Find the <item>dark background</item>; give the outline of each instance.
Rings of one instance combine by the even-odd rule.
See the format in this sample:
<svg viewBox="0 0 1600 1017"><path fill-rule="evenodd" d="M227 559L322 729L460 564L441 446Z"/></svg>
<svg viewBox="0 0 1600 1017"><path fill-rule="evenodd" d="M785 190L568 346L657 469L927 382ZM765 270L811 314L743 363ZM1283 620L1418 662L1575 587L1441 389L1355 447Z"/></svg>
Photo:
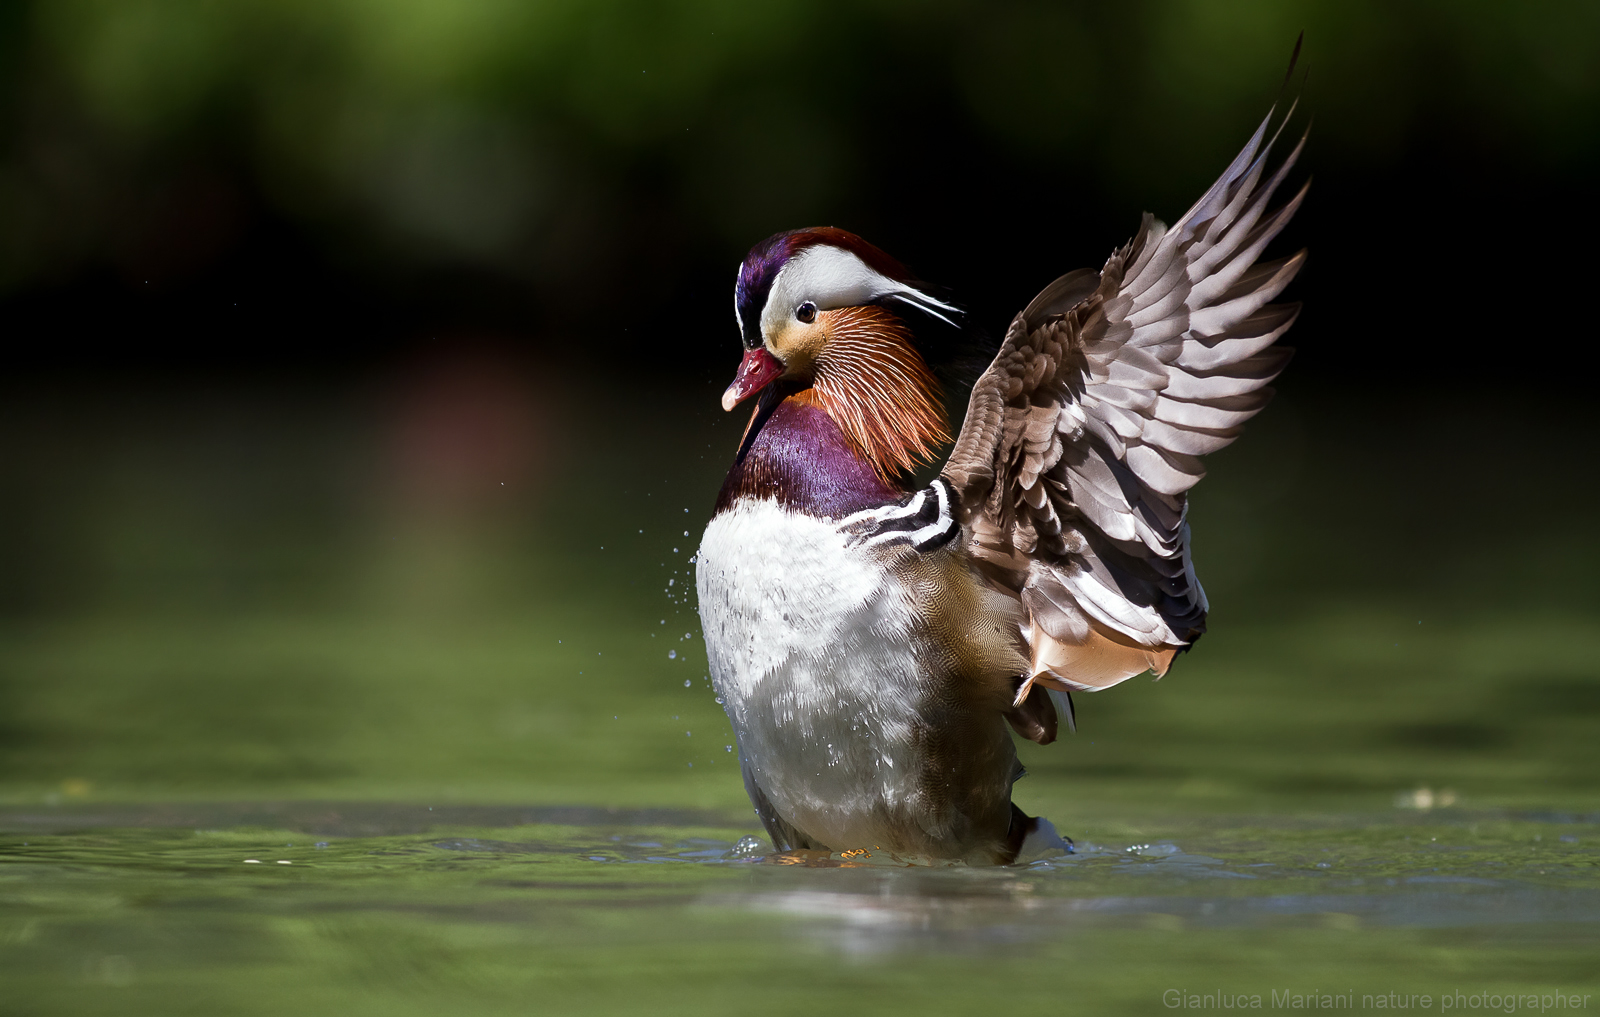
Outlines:
<svg viewBox="0 0 1600 1017"><path fill-rule="evenodd" d="M89 1L7 5L0 34L0 308L12 372L358 374L420 349L485 336L634 383L732 362L728 283L745 249L780 228L831 223L862 233L944 288L991 333L1056 273L1101 261L1147 210L1172 221L1214 176L1276 98L1298 32L1306 31L1300 109L1314 126L1303 173L1316 177L1309 201L1278 247L1310 246L1313 256L1292 295L1306 302L1290 384L1411 390L1468 384L1576 394L1595 357L1579 305L1591 260L1583 200L1600 156L1600 10L1588 3L963 3L474 2L402 5Z"/></svg>

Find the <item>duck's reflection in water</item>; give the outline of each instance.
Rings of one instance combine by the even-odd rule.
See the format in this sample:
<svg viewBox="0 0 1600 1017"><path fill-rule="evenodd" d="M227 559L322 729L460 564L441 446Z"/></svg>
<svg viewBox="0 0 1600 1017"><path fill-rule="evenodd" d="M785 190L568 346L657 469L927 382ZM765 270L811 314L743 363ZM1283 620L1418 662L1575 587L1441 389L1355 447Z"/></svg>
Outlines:
<svg viewBox="0 0 1600 1017"><path fill-rule="evenodd" d="M908 951L967 952L1001 949L1082 931L1117 927L1169 931L1235 928L1464 928L1535 922L1600 922L1600 890L1532 886L1507 880L1420 874L1372 879L1328 878L1313 892L1283 892L1282 882L1305 880L1306 873L1275 872L1273 866L1235 865L1160 842L1113 850L1083 844L1077 854L1008 868L924 867L891 868L874 862L818 858L756 868L748 891L707 895L705 906L748 910L789 919L797 934L845 955L863 958ZM1147 893L1105 893L1111 882L1133 876Z"/></svg>

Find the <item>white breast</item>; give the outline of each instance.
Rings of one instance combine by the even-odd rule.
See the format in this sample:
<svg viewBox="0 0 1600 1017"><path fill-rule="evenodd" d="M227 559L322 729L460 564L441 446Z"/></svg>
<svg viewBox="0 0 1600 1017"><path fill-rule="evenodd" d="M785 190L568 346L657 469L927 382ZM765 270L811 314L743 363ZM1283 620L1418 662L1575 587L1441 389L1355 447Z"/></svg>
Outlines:
<svg viewBox="0 0 1600 1017"><path fill-rule="evenodd" d="M925 707L927 653L909 597L880 554L848 543L833 522L786 510L774 501L744 500L711 521L697 556L697 587L712 677L735 729L745 761L773 805L790 822L831 845L868 846L889 839L883 825L890 815L911 809L918 773L913 731Z"/></svg>

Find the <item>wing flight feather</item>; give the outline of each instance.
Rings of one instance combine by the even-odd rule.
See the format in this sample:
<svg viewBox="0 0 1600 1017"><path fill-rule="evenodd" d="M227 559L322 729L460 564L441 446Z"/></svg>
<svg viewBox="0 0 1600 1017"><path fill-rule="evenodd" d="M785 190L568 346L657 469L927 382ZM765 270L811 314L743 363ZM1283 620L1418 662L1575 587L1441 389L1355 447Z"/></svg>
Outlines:
<svg viewBox="0 0 1600 1017"><path fill-rule="evenodd" d="M1170 229L1147 214L1133 240L1112 254L1100 271L1078 270L1051 282L1012 322L991 366L975 385L962 431L942 474L956 494L964 542L982 571L1024 604L1033 672L1017 693L1020 704L1035 681L1053 689L1103 689L1147 669L1162 675L1175 654L1203 634L1208 606L1190 558L1186 492L1205 475L1202 457L1229 444L1272 395L1268 383L1285 367L1291 351L1274 345L1297 318L1298 304L1271 304L1304 264L1305 252L1260 264L1256 260L1303 203L1306 186L1276 210L1268 207L1304 148L1304 137L1271 174L1266 169L1279 130L1269 139L1270 112L1228 169Z"/></svg>

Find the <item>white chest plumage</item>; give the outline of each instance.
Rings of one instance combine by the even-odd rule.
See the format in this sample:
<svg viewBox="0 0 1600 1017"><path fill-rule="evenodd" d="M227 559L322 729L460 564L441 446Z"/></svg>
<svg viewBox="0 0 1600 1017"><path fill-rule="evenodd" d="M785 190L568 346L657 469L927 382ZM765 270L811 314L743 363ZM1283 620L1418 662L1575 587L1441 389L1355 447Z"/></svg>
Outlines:
<svg viewBox="0 0 1600 1017"><path fill-rule="evenodd" d="M966 817L944 815L929 799L930 732L950 729L949 703L940 701L941 656L919 614L915 598L892 567L896 554L913 553L908 546L874 547L855 542L832 521L788 510L774 501L746 499L712 519L697 556L698 597L713 681L735 729L744 765L781 817L817 841L834 848L909 845L948 840ZM996 718L995 774L968 774L1008 790L1015 758Z"/></svg>
<svg viewBox="0 0 1600 1017"><path fill-rule="evenodd" d="M911 604L879 556L850 545L834 523L782 508L773 500L744 500L711 521L697 557L697 586L713 681L736 731L743 760L771 802L791 822L828 843L869 846L885 837L873 821L914 795L917 770L913 728L920 714L925 681Z"/></svg>

